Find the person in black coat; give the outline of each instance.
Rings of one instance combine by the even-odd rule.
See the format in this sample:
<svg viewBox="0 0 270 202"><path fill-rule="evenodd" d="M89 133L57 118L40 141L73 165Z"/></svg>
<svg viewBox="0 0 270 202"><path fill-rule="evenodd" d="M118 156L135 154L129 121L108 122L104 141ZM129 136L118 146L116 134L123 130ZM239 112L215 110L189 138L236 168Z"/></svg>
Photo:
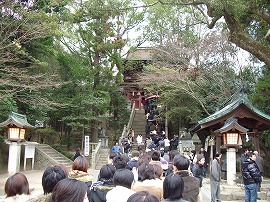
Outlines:
<svg viewBox="0 0 270 202"><path fill-rule="evenodd" d="M205 159L203 155L202 154L198 154L196 157L196 164L194 164L192 172L194 177L198 178L200 183L200 187L202 187L203 175L203 168L205 161Z"/></svg>
<svg viewBox="0 0 270 202"><path fill-rule="evenodd" d="M180 175L184 182L183 199L188 201L191 202L198 202L201 197L200 190L200 184L198 179L197 178L190 175L188 169L189 169L190 161L184 156L180 154L177 154L173 159L173 165L174 173Z"/></svg>
<svg viewBox="0 0 270 202"><path fill-rule="evenodd" d="M246 148L245 147L244 152L245 153L241 154L241 162L243 162L249 158L248 153L250 152L248 148Z"/></svg>
<svg viewBox="0 0 270 202"><path fill-rule="evenodd" d="M78 147L76 150L74 157L74 161L78 156L81 156L80 152L80 148Z"/></svg>
<svg viewBox="0 0 270 202"><path fill-rule="evenodd" d="M255 161L256 159L256 155L253 153L248 153L249 158L242 162L242 172L243 180L245 187L245 201L252 202L254 201L255 202L257 201L257 193L259 184L261 181L261 176L260 171Z"/></svg>
<svg viewBox="0 0 270 202"><path fill-rule="evenodd" d="M90 193L88 196L88 198L89 202L106 202L106 197L107 193L115 187L113 184L113 176L116 170L116 169L113 165L109 164L107 164L101 167L100 171L98 178L98 181L92 184L92 185L90 188Z"/></svg>

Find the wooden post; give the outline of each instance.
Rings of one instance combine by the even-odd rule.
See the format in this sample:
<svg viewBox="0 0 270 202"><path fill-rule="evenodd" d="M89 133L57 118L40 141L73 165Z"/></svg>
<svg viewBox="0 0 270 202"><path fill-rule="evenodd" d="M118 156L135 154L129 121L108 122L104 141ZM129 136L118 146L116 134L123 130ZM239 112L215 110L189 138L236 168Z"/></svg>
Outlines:
<svg viewBox="0 0 270 202"><path fill-rule="evenodd" d="M255 150L259 152L260 153L259 138L259 133L258 129L253 129L254 135L253 133L254 137L253 135L254 139L254 142Z"/></svg>
<svg viewBox="0 0 270 202"><path fill-rule="evenodd" d="M221 142L221 134L217 134L216 137L216 152L220 152Z"/></svg>

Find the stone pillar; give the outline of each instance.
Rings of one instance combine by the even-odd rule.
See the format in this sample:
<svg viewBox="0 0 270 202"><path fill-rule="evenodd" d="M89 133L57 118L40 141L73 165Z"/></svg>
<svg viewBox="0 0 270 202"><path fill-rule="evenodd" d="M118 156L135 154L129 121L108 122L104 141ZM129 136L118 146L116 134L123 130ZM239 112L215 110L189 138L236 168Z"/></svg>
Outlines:
<svg viewBox="0 0 270 202"><path fill-rule="evenodd" d="M8 173L11 175L15 174L15 173L20 171L20 160L21 148L21 144L16 142L10 142L9 145L9 150L8 167Z"/></svg>
<svg viewBox="0 0 270 202"><path fill-rule="evenodd" d="M233 185L235 184L236 174L236 149L234 148L228 148L227 151L227 184L229 185Z"/></svg>
<svg viewBox="0 0 270 202"><path fill-rule="evenodd" d="M178 148L178 149L181 155L182 153L183 155L183 146L182 141L179 141Z"/></svg>

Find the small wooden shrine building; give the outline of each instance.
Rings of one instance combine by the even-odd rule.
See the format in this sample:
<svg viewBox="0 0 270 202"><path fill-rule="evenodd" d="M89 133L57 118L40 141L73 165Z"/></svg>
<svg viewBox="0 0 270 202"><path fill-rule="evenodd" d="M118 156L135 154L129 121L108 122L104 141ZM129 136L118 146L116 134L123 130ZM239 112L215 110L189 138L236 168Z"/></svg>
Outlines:
<svg viewBox="0 0 270 202"><path fill-rule="evenodd" d="M217 152L224 148L224 142L222 134L220 131L226 127L227 120L234 119L234 126L242 127L249 130L239 130L241 131L245 131L240 133L239 144L240 148L248 140L253 142L255 150L259 151L260 153L259 138L263 131L270 129L270 116L260 111L254 107L248 99L246 95L240 92L233 97L227 105L218 111L211 115L197 122L197 123L191 130L191 132L195 133L199 136L201 140L205 140L205 144L214 145Z"/></svg>

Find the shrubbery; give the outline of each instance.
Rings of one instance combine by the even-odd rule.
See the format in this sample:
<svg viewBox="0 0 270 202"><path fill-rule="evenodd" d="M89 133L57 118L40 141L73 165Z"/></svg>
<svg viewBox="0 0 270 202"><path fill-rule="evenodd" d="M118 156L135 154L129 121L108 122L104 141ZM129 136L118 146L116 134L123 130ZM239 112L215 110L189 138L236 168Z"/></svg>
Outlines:
<svg viewBox="0 0 270 202"><path fill-rule="evenodd" d="M68 158L73 161L74 154L71 154L69 151L65 150L65 148L60 145L51 145L52 147L53 148Z"/></svg>

